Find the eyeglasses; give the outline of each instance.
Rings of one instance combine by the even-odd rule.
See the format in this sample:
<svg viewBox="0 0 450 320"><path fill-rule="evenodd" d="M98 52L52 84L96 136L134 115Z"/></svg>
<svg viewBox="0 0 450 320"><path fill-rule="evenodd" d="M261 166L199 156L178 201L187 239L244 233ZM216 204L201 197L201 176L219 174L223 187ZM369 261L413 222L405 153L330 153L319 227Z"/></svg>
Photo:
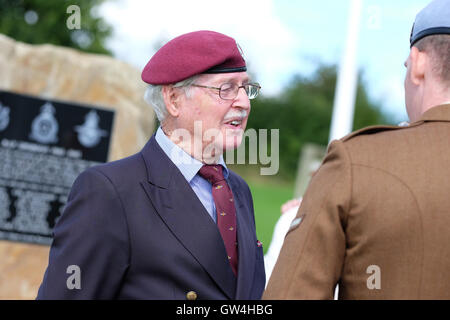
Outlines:
<svg viewBox="0 0 450 320"><path fill-rule="evenodd" d="M232 100L236 98L238 94L239 88L244 88L245 91L249 99L253 99L257 97L261 88L261 86L257 83L252 83L246 84L239 86L233 83L225 83L218 87L206 86L194 84L192 86L211 89L219 90L219 95L221 99L228 100Z"/></svg>

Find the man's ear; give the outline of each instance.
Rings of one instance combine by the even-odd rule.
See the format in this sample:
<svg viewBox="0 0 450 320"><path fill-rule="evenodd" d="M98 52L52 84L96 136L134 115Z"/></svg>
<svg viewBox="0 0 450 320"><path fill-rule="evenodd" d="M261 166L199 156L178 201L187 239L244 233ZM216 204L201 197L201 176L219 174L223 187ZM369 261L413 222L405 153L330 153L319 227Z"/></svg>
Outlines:
<svg viewBox="0 0 450 320"><path fill-rule="evenodd" d="M177 101L178 101L179 93L178 93L176 88L175 88L171 85L164 85L162 88L162 93L166 108L168 113L173 117L178 117L180 112L179 107Z"/></svg>
<svg viewBox="0 0 450 320"><path fill-rule="evenodd" d="M419 49L418 48L413 46L411 49L410 53L411 71L411 75L410 73L412 83L416 85L420 85L423 81L425 77L425 72L427 69L427 64L429 64L429 60L430 58L428 54L424 51L419 51Z"/></svg>

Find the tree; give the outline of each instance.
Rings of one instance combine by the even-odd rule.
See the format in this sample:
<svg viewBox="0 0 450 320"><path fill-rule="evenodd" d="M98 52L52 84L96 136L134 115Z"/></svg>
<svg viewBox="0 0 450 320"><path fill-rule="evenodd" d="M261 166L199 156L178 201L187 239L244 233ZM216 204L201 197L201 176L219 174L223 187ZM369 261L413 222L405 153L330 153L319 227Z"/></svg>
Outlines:
<svg viewBox="0 0 450 320"><path fill-rule="evenodd" d="M321 65L311 77L307 78L300 76L294 78L291 85L281 95L273 97L260 97L252 101L252 111L246 128L263 129L279 129L280 171L280 176L290 180L295 179L299 154L303 145L310 142L326 146L328 141L336 82L336 66ZM353 131L370 125L389 123L386 116L380 111L380 107L369 99L365 85L362 81L362 77L360 74L358 82Z"/></svg>
<svg viewBox="0 0 450 320"><path fill-rule="evenodd" d="M47 43L75 48L84 51L93 53L112 54L105 46L105 41L111 33L111 28L101 17L97 16L95 10L104 0L0 0L0 32L17 40L33 44L38 44ZM77 18L76 14L80 18L78 28L69 21ZM74 10L66 10L71 6L76 6Z"/></svg>

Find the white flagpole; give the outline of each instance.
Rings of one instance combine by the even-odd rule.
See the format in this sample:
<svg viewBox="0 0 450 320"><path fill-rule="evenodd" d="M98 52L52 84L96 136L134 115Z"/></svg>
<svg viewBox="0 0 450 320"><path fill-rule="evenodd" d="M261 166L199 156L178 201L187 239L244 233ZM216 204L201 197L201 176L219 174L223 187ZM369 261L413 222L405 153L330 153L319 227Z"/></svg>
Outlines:
<svg viewBox="0 0 450 320"><path fill-rule="evenodd" d="M358 72L357 67L357 46L359 33L362 4L362 0L351 0L350 5L348 25L347 35L344 52L339 66L335 94L329 140L330 143L332 140L341 138L352 131L354 114L354 107L356 95L357 81Z"/></svg>

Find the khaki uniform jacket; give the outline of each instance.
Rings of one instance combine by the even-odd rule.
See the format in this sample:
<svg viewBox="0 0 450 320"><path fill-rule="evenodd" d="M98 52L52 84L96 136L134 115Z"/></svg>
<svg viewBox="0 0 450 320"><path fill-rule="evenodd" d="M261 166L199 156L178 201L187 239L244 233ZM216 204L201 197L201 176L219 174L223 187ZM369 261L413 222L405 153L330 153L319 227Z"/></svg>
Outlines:
<svg viewBox="0 0 450 320"><path fill-rule="evenodd" d="M286 237L285 242L263 298L268 299L333 299L335 286L339 283L339 299L450 299L450 104L433 107L427 111L420 120L406 127L386 126L373 126L358 131L331 143L322 165L312 179L297 214Z"/></svg>

